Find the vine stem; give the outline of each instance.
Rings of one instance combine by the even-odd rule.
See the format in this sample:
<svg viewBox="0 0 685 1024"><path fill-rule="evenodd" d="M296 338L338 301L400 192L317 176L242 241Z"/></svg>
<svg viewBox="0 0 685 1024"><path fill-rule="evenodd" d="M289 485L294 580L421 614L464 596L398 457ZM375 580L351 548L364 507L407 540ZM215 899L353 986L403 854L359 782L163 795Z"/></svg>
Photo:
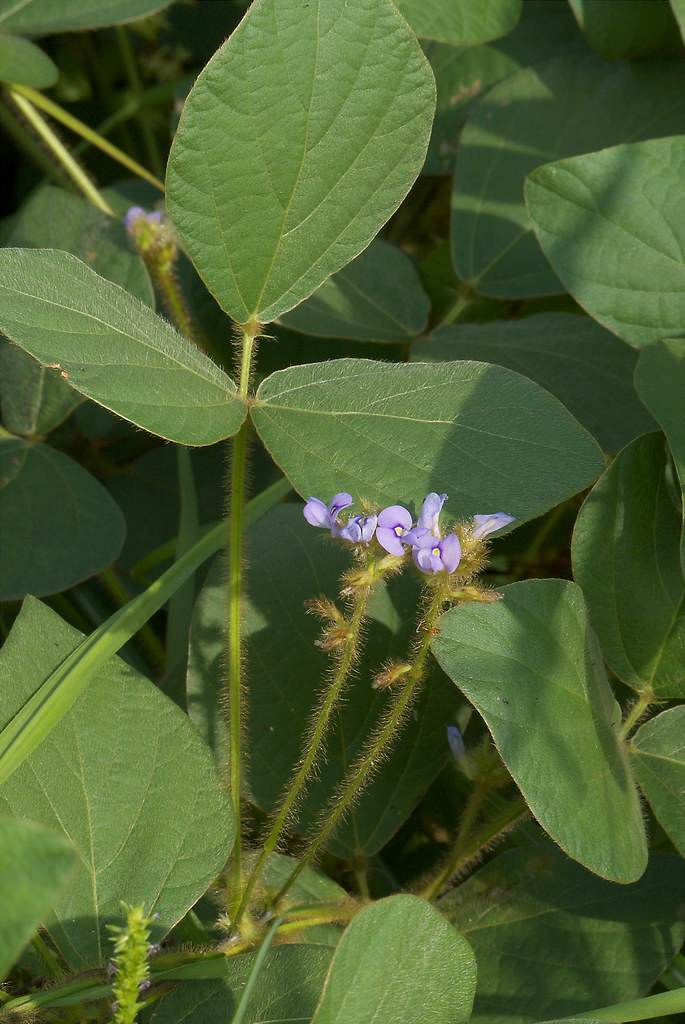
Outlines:
<svg viewBox="0 0 685 1024"><path fill-rule="evenodd" d="M283 799L282 804L245 888L234 922L237 928L247 906L251 894L269 855L275 850L282 830L320 752L332 714L354 661L359 635L371 588L367 586L359 591L352 616L350 620L348 637L337 668L320 707L313 720L306 746L306 753Z"/></svg>
<svg viewBox="0 0 685 1024"><path fill-rule="evenodd" d="M234 899L238 900L242 882L241 863L242 830L241 825L241 757L242 735L242 680L241 609L245 490L248 440L248 422L247 417L234 439L231 468L228 555L228 683L230 751L230 790L236 818L236 837L233 850L231 874ZM248 400L254 342L259 333L260 325L252 321L242 326L241 364L238 392L242 400Z"/></svg>
<svg viewBox="0 0 685 1024"><path fill-rule="evenodd" d="M346 813L358 795L381 754L393 738L423 676L426 658L430 647L431 632L444 600L442 589L437 588L422 623L423 635L403 688L384 716L376 733L372 736L342 787L339 798L321 825L319 832L298 864L279 891L273 902L277 905Z"/></svg>
<svg viewBox="0 0 685 1024"><path fill-rule="evenodd" d="M164 193L164 183L140 164L88 126L38 91L28 86L13 83L6 86L15 101L21 107L17 99L21 97L34 107L38 107L88 142L101 150L137 176L147 181Z"/></svg>
<svg viewBox="0 0 685 1024"><path fill-rule="evenodd" d="M35 130L53 152L64 168L90 202L109 216L115 217L114 212L82 169L50 127L33 104L24 94L24 87L13 86L9 90L15 104Z"/></svg>

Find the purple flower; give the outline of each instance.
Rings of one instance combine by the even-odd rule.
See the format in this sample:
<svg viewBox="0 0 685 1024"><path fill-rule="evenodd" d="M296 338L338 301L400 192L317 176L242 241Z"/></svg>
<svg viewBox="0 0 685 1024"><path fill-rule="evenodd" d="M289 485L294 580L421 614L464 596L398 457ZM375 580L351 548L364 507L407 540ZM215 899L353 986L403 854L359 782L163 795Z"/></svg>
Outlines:
<svg viewBox="0 0 685 1024"><path fill-rule="evenodd" d="M504 527L514 520L515 517L502 513L496 513L488 515L475 515L473 518L475 524L475 528L472 533L472 539L481 540L490 534Z"/></svg>
<svg viewBox="0 0 685 1024"><path fill-rule="evenodd" d="M375 532L378 518L376 515L358 515L350 518L345 526L339 530L339 536L354 543L364 542L367 547Z"/></svg>
<svg viewBox="0 0 685 1024"><path fill-rule="evenodd" d="M412 517L407 509L399 505L394 505L385 509L379 514L376 535L377 539L383 548L391 554L399 556L404 554L403 538L410 530L412 526Z"/></svg>
<svg viewBox="0 0 685 1024"><path fill-rule="evenodd" d="M155 211L148 213L141 206L132 206L127 212L124 218L124 225L129 231L138 222L143 220L150 224L160 225L162 221L162 211Z"/></svg>
<svg viewBox="0 0 685 1024"><path fill-rule="evenodd" d="M424 535L416 537L413 541L412 549L415 563L422 572L435 574L443 569L449 574L455 571L459 565L461 558L461 544L456 534L450 533L444 539L439 539L426 532Z"/></svg>
<svg viewBox="0 0 685 1024"><path fill-rule="evenodd" d="M454 758L457 762L465 756L466 751L463 739L457 726L451 725L447 727L447 737L450 748Z"/></svg>
<svg viewBox="0 0 685 1024"><path fill-rule="evenodd" d="M423 503L422 510L417 523L417 529L427 530L435 537L440 538L439 521L439 516L444 503L447 498L446 494L439 495L435 492L431 492L426 497Z"/></svg>
<svg viewBox="0 0 685 1024"><path fill-rule="evenodd" d="M308 523L316 527L329 528L333 537L339 536L340 528L337 518L340 511L353 503L353 497L348 492L340 492L334 496L327 507L323 501L315 497L309 497L303 509L303 514Z"/></svg>

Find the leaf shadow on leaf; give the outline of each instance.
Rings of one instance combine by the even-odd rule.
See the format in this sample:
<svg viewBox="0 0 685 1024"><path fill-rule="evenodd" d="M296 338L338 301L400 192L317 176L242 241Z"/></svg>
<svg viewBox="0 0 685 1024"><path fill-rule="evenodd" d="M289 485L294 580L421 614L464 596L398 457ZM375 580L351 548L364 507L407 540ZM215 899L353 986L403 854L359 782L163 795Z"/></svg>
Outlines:
<svg viewBox="0 0 685 1024"><path fill-rule="evenodd" d="M514 522L505 532L541 515L594 482L604 469L604 458L594 439L550 393L519 373L491 364L466 361L458 364L467 374L473 366L473 379L460 381L459 408L450 407L450 399L442 396L443 410L436 417L436 433L440 446L436 451L413 452L416 462L429 469L427 490L416 499L410 493L394 498L418 516L425 493L432 491L448 494L443 513L443 527L447 527L449 517L470 519L474 515L501 512L514 516ZM411 470L416 466L409 466L407 477L411 487Z"/></svg>

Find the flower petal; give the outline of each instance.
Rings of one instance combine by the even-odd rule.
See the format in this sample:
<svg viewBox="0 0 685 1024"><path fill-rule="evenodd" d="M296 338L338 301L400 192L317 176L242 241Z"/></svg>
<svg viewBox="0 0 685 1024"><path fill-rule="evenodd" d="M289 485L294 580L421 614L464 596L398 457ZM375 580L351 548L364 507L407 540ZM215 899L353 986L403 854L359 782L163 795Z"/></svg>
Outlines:
<svg viewBox="0 0 685 1024"><path fill-rule="evenodd" d="M450 533L444 539L439 542L441 557L444 567L448 574L454 572L460 564L461 558L461 545L459 539L454 533Z"/></svg>
<svg viewBox="0 0 685 1024"><path fill-rule="evenodd" d="M472 539L481 540L490 534L502 528L507 525L516 518L504 513L496 513L488 515L475 515L473 518L475 524L475 528L472 533Z"/></svg>
<svg viewBox="0 0 685 1024"><path fill-rule="evenodd" d="M430 492L424 500L421 513L419 517L417 525L427 529L432 533L434 537L440 537L439 524L439 517L443 504L447 498L446 494L439 495L435 492Z"/></svg>
<svg viewBox="0 0 685 1024"><path fill-rule="evenodd" d="M328 509L324 503L319 499L315 497L309 497L303 509L303 515L309 524L316 527L328 527L330 526Z"/></svg>

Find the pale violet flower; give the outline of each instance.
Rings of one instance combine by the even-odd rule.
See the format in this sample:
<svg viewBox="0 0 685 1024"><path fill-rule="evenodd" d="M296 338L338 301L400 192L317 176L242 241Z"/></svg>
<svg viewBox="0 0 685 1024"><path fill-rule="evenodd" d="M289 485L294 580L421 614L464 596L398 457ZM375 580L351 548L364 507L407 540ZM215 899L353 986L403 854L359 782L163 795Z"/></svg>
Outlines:
<svg viewBox="0 0 685 1024"><path fill-rule="evenodd" d="M482 540L492 533L504 527L514 520L515 517L504 513L496 513L488 515L475 515L473 518L475 524L475 528L471 535L473 539Z"/></svg>
<svg viewBox="0 0 685 1024"><path fill-rule="evenodd" d="M303 515L309 524L316 527L329 528L333 537L338 536L341 528L337 520L339 512L353 504L353 497L348 492L340 492L334 496L328 505L316 497L309 497L303 509Z"/></svg>
<svg viewBox="0 0 685 1024"><path fill-rule="evenodd" d="M377 539L383 548L392 555L401 556L404 552L403 538L411 529L413 520L410 512L402 506L394 505L385 509L379 514L376 532Z"/></svg>
<svg viewBox="0 0 685 1024"><path fill-rule="evenodd" d="M363 542L368 546L376 530L378 516L374 515L358 515L350 518L345 526L339 530L339 537L355 543Z"/></svg>
<svg viewBox="0 0 685 1024"><path fill-rule="evenodd" d="M447 727L447 739L454 759L458 761L465 757L466 753L464 742L458 727L453 724Z"/></svg>
<svg viewBox="0 0 685 1024"><path fill-rule="evenodd" d="M461 560L461 544L456 534L450 533L444 539L439 539L426 532L425 534L414 539L412 549L415 564L422 572L434 574L444 569L449 575L457 569Z"/></svg>
<svg viewBox="0 0 685 1024"><path fill-rule="evenodd" d="M425 498L422 506L422 510L417 523L417 529L426 530L436 537L440 538L439 517L444 503L447 498L446 494L439 495L435 492L431 492Z"/></svg>

